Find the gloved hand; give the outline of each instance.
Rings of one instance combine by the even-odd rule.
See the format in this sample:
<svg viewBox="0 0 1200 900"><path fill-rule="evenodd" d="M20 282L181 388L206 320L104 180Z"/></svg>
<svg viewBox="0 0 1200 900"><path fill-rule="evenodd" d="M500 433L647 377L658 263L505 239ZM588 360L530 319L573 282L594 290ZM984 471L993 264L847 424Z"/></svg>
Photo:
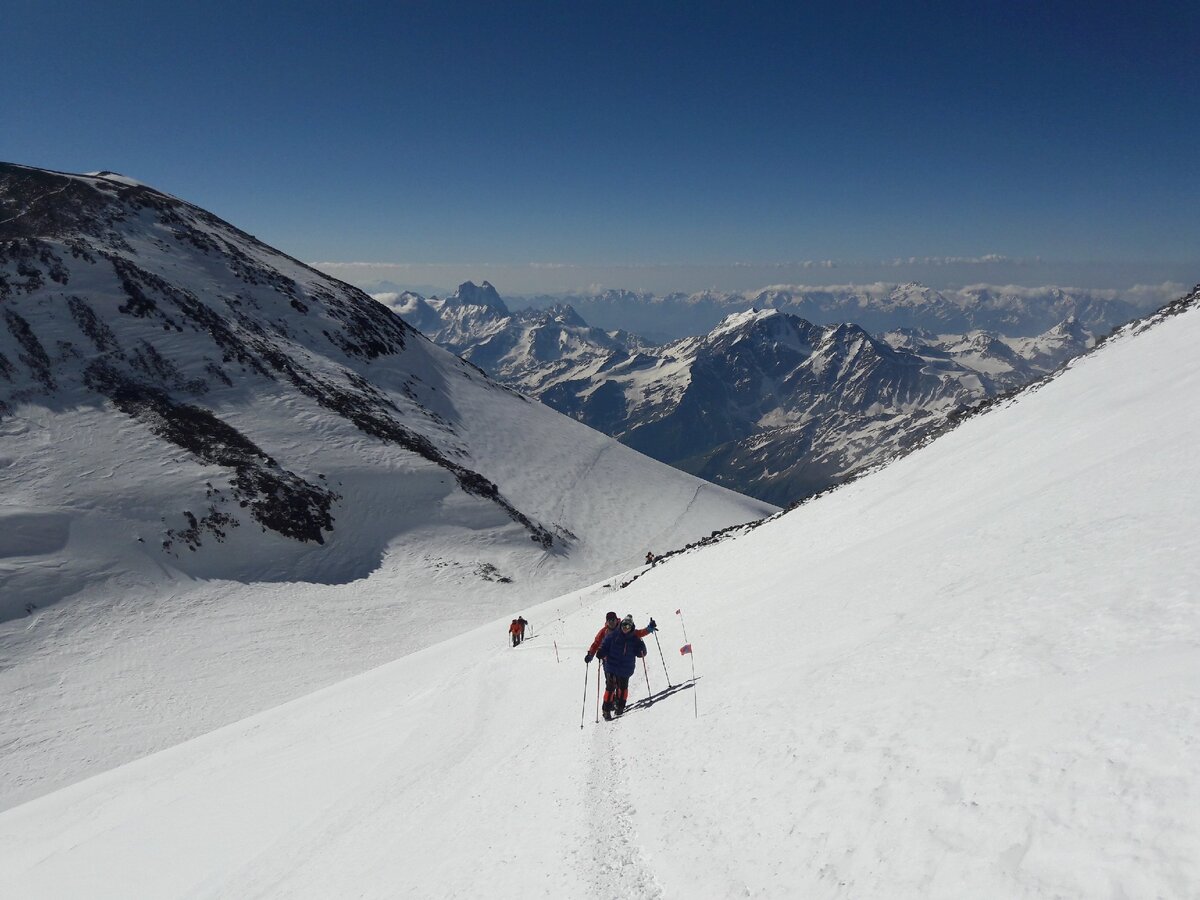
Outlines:
<svg viewBox="0 0 1200 900"><path fill-rule="evenodd" d="M654 619L651 617L649 620L647 627L648 632L653 633L657 631L657 625Z"/></svg>
<svg viewBox="0 0 1200 900"><path fill-rule="evenodd" d="M607 652L603 650L599 650L595 655L598 659L602 660L607 656Z"/></svg>
<svg viewBox="0 0 1200 900"><path fill-rule="evenodd" d="M588 652L585 656L585 664L589 664L594 658L592 653Z"/></svg>
<svg viewBox="0 0 1200 900"><path fill-rule="evenodd" d="M647 652L646 648L643 646L637 649L636 654L637 658L643 658L646 656Z"/></svg>

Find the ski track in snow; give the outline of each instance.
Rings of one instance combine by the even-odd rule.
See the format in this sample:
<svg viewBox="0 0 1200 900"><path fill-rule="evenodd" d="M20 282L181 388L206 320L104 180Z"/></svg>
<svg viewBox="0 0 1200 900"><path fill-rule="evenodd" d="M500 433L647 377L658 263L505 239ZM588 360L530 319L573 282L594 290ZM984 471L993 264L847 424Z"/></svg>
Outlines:
<svg viewBox="0 0 1200 900"><path fill-rule="evenodd" d="M48 192L46 194L40 195L17 214L6 219L0 220L0 225L11 223L23 217L36 205L58 194L62 193L70 187L69 183L57 190Z"/></svg>
<svg viewBox="0 0 1200 900"><path fill-rule="evenodd" d="M588 464L575 476L575 480L581 482L585 480L596 468L601 458L610 447L603 444L598 447ZM560 498L556 511L555 520L561 520L567 507L569 500L567 493L565 491Z"/></svg>
<svg viewBox="0 0 1200 900"><path fill-rule="evenodd" d="M676 526L685 519L695 504L700 494L706 485L705 483L699 483L696 487L691 498L686 505L673 524L673 526Z"/></svg>
<svg viewBox="0 0 1200 900"><path fill-rule="evenodd" d="M590 816L595 831L588 877L592 895L598 898L630 897L659 898L663 895L644 857L635 825L636 812L634 786L644 775L636 761L624 757L621 746L621 729L629 726L619 717L612 722L600 721L591 737L591 751L585 795L587 808L595 813Z"/></svg>

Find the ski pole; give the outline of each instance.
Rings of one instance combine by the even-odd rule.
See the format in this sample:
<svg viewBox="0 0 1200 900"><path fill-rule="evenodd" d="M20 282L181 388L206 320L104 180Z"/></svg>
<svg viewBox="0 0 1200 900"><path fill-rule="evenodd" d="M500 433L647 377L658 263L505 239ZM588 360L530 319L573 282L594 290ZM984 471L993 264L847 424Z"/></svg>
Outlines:
<svg viewBox="0 0 1200 900"><path fill-rule="evenodd" d="M587 683L590 674L588 670L590 663L585 665L585 679L583 697L581 715L581 731L584 727L584 722L586 715L586 709Z"/></svg>
<svg viewBox="0 0 1200 900"><path fill-rule="evenodd" d="M665 664L665 657L661 648L661 644L658 637L657 630L654 633L656 644L658 647L664 668L664 673L668 682L669 689L673 687L669 677L669 673Z"/></svg>
<svg viewBox="0 0 1200 900"><path fill-rule="evenodd" d="M694 653L689 651L689 659L690 659L693 676L693 688L694 710L694 717L698 719L698 701L696 689L696 677L694 663Z"/></svg>
<svg viewBox="0 0 1200 900"><path fill-rule="evenodd" d="M646 678L649 702L648 705L653 703L653 693L648 680L648 669L644 657L642 657L644 673Z"/></svg>
<svg viewBox="0 0 1200 900"><path fill-rule="evenodd" d="M600 700L601 670L603 667L598 662L597 679L596 717L595 721L598 725L600 718Z"/></svg>

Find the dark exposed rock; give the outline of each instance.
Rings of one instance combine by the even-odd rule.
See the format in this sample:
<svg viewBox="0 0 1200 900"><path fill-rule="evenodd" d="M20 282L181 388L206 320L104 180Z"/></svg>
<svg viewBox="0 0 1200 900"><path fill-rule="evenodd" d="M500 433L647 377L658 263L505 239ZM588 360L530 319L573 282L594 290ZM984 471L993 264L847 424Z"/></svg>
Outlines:
<svg viewBox="0 0 1200 900"><path fill-rule="evenodd" d="M7 327L24 351L18 356L30 371L34 379L49 391L55 390L57 386L51 371L51 362L49 356L25 319L12 309L6 308L4 312Z"/></svg>
<svg viewBox="0 0 1200 900"><path fill-rule="evenodd" d="M76 296L69 296L67 300L73 318L80 330L88 337L99 352L106 353L111 352L119 354L121 349L115 333L97 316L92 308L83 298Z"/></svg>
<svg viewBox="0 0 1200 900"><path fill-rule="evenodd" d="M99 359L88 367L86 375L88 386L107 397L125 414L143 423L161 438L191 453L204 462L233 469L234 495L246 503L255 518L264 526L296 540L324 543L323 532L333 528L330 506L338 497L335 493L306 481L294 473L283 469L259 447L227 423L202 408L174 401L166 392L129 378Z"/></svg>
<svg viewBox="0 0 1200 900"><path fill-rule="evenodd" d="M218 509L213 503L204 515L198 518L191 511L184 511L183 515L189 526L183 529L168 529L162 545L164 550L171 551L176 543L180 542L193 551L202 546L204 535L210 535L219 543L224 542L228 534L227 529L240 527L240 522L234 515Z"/></svg>

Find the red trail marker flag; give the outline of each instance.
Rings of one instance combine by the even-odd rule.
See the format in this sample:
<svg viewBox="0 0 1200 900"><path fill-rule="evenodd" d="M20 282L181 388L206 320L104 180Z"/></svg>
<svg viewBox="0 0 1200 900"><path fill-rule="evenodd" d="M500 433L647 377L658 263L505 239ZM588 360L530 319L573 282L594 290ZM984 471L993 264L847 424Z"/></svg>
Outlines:
<svg viewBox="0 0 1200 900"><path fill-rule="evenodd" d="M689 655L693 677L692 679L694 708L694 714L698 719L698 701L695 686L696 679L694 657L692 646L687 637L686 626L683 620L681 608L676 610L676 614L680 616L680 622L684 638L686 643L680 648L681 655Z"/></svg>

